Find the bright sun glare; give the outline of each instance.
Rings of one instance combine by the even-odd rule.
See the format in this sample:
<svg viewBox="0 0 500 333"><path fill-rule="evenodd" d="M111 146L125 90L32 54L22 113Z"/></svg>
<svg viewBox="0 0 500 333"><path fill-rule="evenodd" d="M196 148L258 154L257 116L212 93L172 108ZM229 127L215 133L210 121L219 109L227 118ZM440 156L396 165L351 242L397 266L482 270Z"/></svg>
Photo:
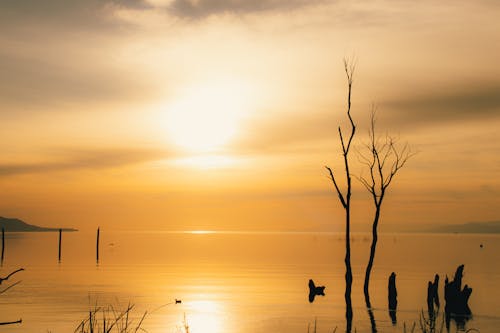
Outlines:
<svg viewBox="0 0 500 333"><path fill-rule="evenodd" d="M224 332L223 322L221 319L221 310L219 305L216 301L202 300L190 302L190 314L186 316L187 322L189 326L190 330L188 331L195 333L217 333Z"/></svg>
<svg viewBox="0 0 500 333"><path fill-rule="evenodd" d="M170 138L177 146L190 153L206 153L217 152L237 134L241 120L248 113L250 101L249 87L243 81L227 80L215 80L191 86L172 103L167 108L167 128Z"/></svg>

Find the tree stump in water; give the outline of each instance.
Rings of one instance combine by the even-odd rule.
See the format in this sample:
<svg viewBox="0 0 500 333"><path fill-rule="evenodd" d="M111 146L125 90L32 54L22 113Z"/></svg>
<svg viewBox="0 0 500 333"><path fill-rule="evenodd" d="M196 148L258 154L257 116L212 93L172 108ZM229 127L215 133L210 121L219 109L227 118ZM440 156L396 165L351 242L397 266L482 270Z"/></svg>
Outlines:
<svg viewBox="0 0 500 333"><path fill-rule="evenodd" d="M444 290L446 306L445 304L445 313L452 314L462 316L467 316L471 314L471 311L468 305L468 301L470 296L472 292L472 288L471 288L466 284L463 288L461 287L463 275L464 265L460 265L457 269L454 278L451 282L448 281L448 277L446 277Z"/></svg>
<svg viewBox="0 0 500 333"><path fill-rule="evenodd" d="M388 284L388 302L389 314L391 318L392 323L396 325L397 319L396 320L397 299L396 279L396 275L393 271L389 277Z"/></svg>
<svg viewBox="0 0 500 333"><path fill-rule="evenodd" d="M429 316L434 316L434 303L438 309L440 306L438 291L439 280L439 276L440 275L436 274L434 280L434 282L429 281L428 284L427 301Z"/></svg>
<svg viewBox="0 0 500 333"><path fill-rule="evenodd" d="M389 310L396 310L397 306L397 291L395 282L396 276L394 272L392 272L389 278L388 287L388 298Z"/></svg>

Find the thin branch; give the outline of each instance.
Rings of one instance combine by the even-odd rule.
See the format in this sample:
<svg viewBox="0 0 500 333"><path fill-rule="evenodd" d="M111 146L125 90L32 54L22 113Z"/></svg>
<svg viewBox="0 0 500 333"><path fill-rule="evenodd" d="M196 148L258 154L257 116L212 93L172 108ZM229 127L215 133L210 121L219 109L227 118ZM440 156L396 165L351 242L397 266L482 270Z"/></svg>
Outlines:
<svg viewBox="0 0 500 333"><path fill-rule="evenodd" d="M356 150L356 156L359 162L369 167L372 163L372 160L365 156L362 152L357 149ZM368 145L364 144L363 143L364 148L369 150L370 148Z"/></svg>
<svg viewBox="0 0 500 333"><path fill-rule="evenodd" d="M345 157L348 152L348 151L345 146L343 137L341 127L340 129L340 125L338 129L338 130L341 143L343 154Z"/></svg>
<svg viewBox="0 0 500 333"><path fill-rule="evenodd" d="M344 151L345 156L349 150L355 133L356 127L350 113L351 107L351 97L353 78L354 73L356 65L356 60L350 60L344 59L344 67L347 78L348 84L348 96L347 100L348 104L347 109L347 113L351 126L352 130L346 147ZM344 146L344 143L341 144Z"/></svg>
<svg viewBox="0 0 500 333"><path fill-rule="evenodd" d="M355 178L362 183L369 192L371 192L371 186L365 178L361 176L358 176L354 175Z"/></svg>
<svg viewBox="0 0 500 333"><path fill-rule="evenodd" d="M345 208L346 206L346 202L344 199L343 195L338 186L334 176L331 168L327 166L324 167L329 171L330 177L334 185L340 200L343 207Z"/></svg>

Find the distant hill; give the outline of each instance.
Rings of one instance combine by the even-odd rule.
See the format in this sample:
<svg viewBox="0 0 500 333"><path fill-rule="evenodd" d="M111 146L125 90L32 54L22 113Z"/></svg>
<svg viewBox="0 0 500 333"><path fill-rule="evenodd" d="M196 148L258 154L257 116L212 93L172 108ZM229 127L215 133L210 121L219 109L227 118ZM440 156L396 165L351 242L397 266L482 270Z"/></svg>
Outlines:
<svg viewBox="0 0 500 333"><path fill-rule="evenodd" d="M449 225L445 225L433 228L429 231L435 232L446 233L500 233L500 221L492 221L490 222L473 222L462 224Z"/></svg>
<svg viewBox="0 0 500 333"><path fill-rule="evenodd" d="M0 217L0 229L4 228L6 232L45 232L58 231L58 228L49 228L32 225L26 223L20 219ZM63 228L62 231L77 231L77 229L67 228Z"/></svg>

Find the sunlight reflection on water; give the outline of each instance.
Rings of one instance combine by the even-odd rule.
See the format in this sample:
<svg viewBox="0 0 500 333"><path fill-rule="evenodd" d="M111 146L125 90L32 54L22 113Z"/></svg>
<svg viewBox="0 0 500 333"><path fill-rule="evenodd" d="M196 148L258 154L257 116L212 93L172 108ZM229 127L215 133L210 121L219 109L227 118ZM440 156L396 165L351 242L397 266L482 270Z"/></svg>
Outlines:
<svg viewBox="0 0 500 333"><path fill-rule="evenodd" d="M307 333L307 325L318 318L318 332L331 332L335 326L341 332L344 324L343 238L340 234L302 233L221 233L200 230L190 233L164 233L101 232L102 246L101 261L95 265L95 235L90 233L68 233L63 236L63 254L61 264L57 263L57 234L8 234L6 259L0 275L21 266L27 270L19 274L22 283L0 298L1 319L23 317L23 324L19 327L8 327L5 332L71 332L86 315L90 306L97 302L101 305L135 303L138 316L149 310L143 327L150 332L183 332L184 315L192 333L230 332L235 333L272 332ZM370 288L375 320L380 332L402 332L402 325L416 322L425 303L427 281L437 273L452 276L458 264L465 264L464 281L474 288L470 303L474 316L469 326L479 328L482 333L496 332L500 321L498 310L500 306L500 268L497 263L500 250L500 237L492 235L381 235ZM354 325L359 333L370 331L370 324L362 296L362 279L369 243L367 235L361 234L353 236L353 257L354 283L353 287ZM398 291L398 325L393 328L387 311L387 276L396 270ZM325 296L310 304L307 299L307 283L310 278L325 286ZM175 305L175 299L183 302Z"/></svg>
<svg viewBox="0 0 500 333"><path fill-rule="evenodd" d="M220 303L219 302L211 300L202 299L200 300L190 302L186 310L190 314L186 317L189 324L190 332L197 333L216 333L229 331L224 326L221 314L225 312ZM199 297L203 298L203 294Z"/></svg>

